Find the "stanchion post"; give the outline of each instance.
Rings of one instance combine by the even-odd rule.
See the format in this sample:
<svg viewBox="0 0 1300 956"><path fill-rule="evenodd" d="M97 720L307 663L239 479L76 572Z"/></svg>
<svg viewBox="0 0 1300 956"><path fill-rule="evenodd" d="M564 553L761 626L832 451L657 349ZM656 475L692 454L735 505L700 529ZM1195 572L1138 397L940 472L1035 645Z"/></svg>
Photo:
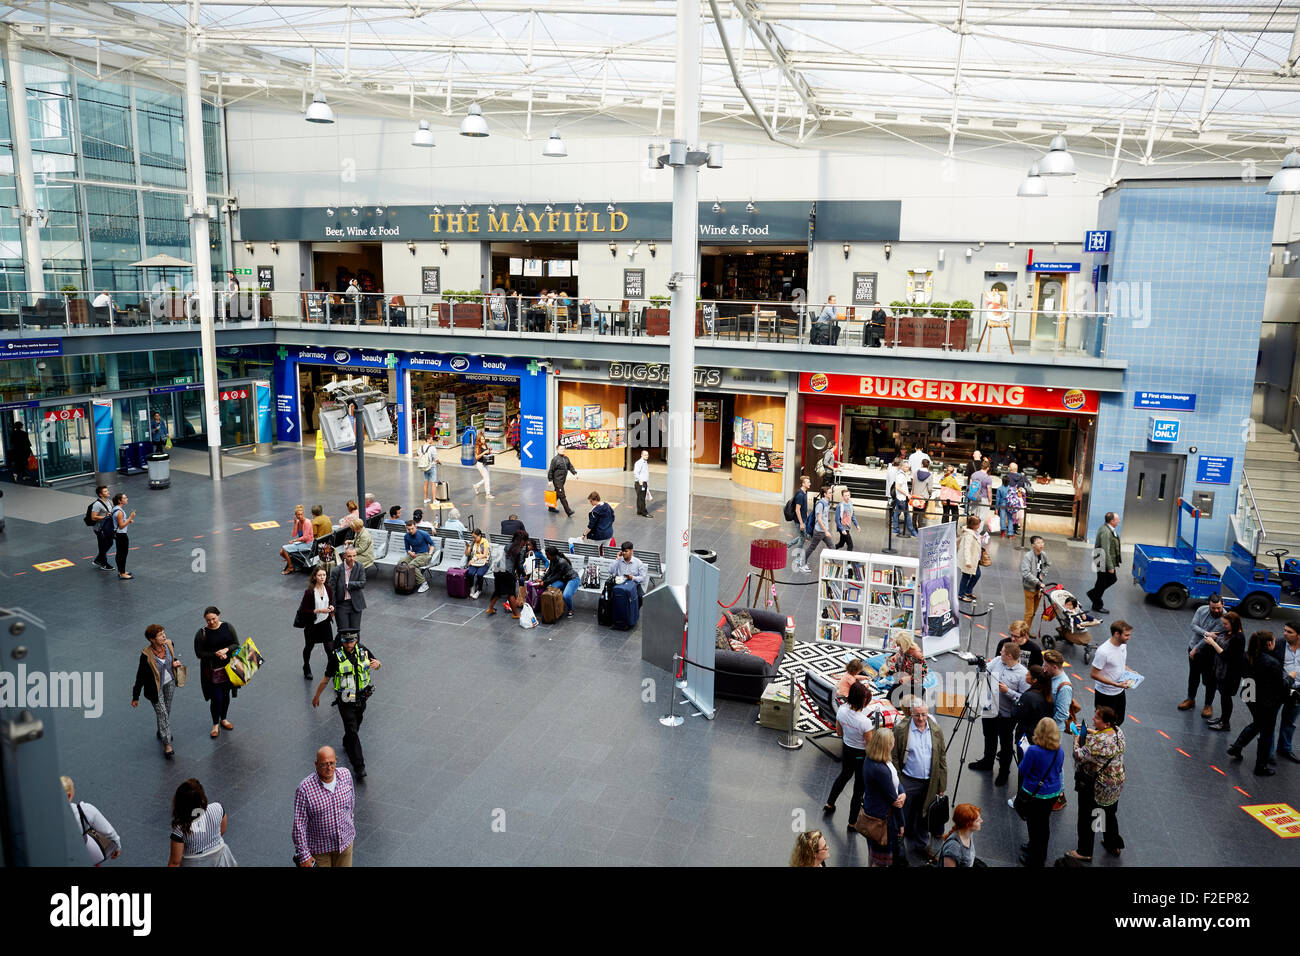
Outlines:
<svg viewBox="0 0 1300 956"><path fill-rule="evenodd" d="M1016 550L1021 551L1029 550L1026 544L1026 537L1029 514L1028 499L1026 496L1026 507L1024 511L1024 517L1021 523L1020 543L1016 546Z"/></svg>
<svg viewBox="0 0 1300 956"><path fill-rule="evenodd" d="M796 716L798 712L798 700L796 682L796 676L792 673L789 678L789 697L790 707L789 724L786 733L783 738L778 738L778 744L785 749L794 750L802 747L803 741L796 731Z"/></svg>
<svg viewBox="0 0 1300 956"><path fill-rule="evenodd" d="M677 688L676 676L684 659L681 654L674 654L672 675L670 679L670 705L668 713L659 719L660 724L667 727L676 727L684 723L684 717L675 713L675 703Z"/></svg>
<svg viewBox="0 0 1300 956"><path fill-rule="evenodd" d="M891 496L887 499L886 508L887 539L886 546L880 550L882 554L894 554L899 553L892 546L892 537L893 515L895 503ZM891 494L887 488L887 495Z"/></svg>

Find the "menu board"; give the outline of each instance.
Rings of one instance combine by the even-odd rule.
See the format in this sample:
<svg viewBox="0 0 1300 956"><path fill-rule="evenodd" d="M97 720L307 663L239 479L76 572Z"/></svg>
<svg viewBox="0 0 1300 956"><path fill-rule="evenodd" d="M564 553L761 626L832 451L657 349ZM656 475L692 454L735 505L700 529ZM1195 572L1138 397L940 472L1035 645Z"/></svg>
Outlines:
<svg viewBox="0 0 1300 956"><path fill-rule="evenodd" d="M562 424L563 430L580 429L583 423L582 418L582 406L578 405L563 405Z"/></svg>
<svg viewBox="0 0 1300 956"><path fill-rule="evenodd" d="M516 257L509 257L509 273L512 275L523 275L523 259Z"/></svg>
<svg viewBox="0 0 1300 956"><path fill-rule="evenodd" d="M548 264L548 275L555 277L570 277L570 260L551 260Z"/></svg>
<svg viewBox="0 0 1300 956"><path fill-rule="evenodd" d="M601 405L597 404L586 404L584 408L583 427L587 429L599 429L602 422L602 414Z"/></svg>
<svg viewBox="0 0 1300 956"><path fill-rule="evenodd" d="M738 467L753 471L778 473L783 471L784 465L784 454L778 452L744 447L733 443L732 458L733 464Z"/></svg>
<svg viewBox="0 0 1300 956"><path fill-rule="evenodd" d="M872 305L877 299L877 273L853 272L853 301L855 305Z"/></svg>
<svg viewBox="0 0 1300 956"><path fill-rule="evenodd" d="M427 295L441 295L440 282L440 267L422 267L422 279L421 284L422 294Z"/></svg>
<svg viewBox="0 0 1300 956"><path fill-rule="evenodd" d="M701 422L716 422L720 421L721 409L721 402L709 400L697 402L697 416Z"/></svg>
<svg viewBox="0 0 1300 956"><path fill-rule="evenodd" d="M541 277L543 273L543 264L541 259L523 259L523 275L527 277Z"/></svg>
<svg viewBox="0 0 1300 956"><path fill-rule="evenodd" d="M257 278L259 290L274 291L274 267L267 265L257 266Z"/></svg>

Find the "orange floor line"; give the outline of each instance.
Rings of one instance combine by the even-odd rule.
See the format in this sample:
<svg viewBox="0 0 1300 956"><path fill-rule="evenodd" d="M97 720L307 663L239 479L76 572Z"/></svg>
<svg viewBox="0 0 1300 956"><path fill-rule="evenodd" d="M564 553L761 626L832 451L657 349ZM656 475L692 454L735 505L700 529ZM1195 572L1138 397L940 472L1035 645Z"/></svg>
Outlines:
<svg viewBox="0 0 1300 956"><path fill-rule="evenodd" d="M1179 748L1175 748L1177 752L1190 759L1190 755L1181 749Z"/></svg>
<svg viewBox="0 0 1300 956"><path fill-rule="evenodd" d="M1094 688L1090 687L1086 689L1091 693L1096 693Z"/></svg>
<svg viewBox="0 0 1300 956"><path fill-rule="evenodd" d="M178 542L184 539L181 538L175 538L170 540L172 540L172 542Z"/></svg>
<svg viewBox="0 0 1300 956"><path fill-rule="evenodd" d="M1216 766L1211 764L1211 769L1217 772L1226 777L1226 773Z"/></svg>
<svg viewBox="0 0 1300 956"><path fill-rule="evenodd" d="M1237 791L1247 798L1251 798L1251 795L1238 786L1234 786L1233 789Z"/></svg>
<svg viewBox="0 0 1300 956"><path fill-rule="evenodd" d="M1134 716L1130 715L1128 715L1128 719L1134 721L1132 722L1140 724L1141 723L1139 719Z"/></svg>
<svg viewBox="0 0 1300 956"><path fill-rule="evenodd" d="M1173 740L1170 736L1161 730L1157 730L1157 733L1164 737L1168 740Z"/></svg>
<svg viewBox="0 0 1300 956"><path fill-rule="evenodd" d="M27 573L26 571L21 571L19 572L15 572L14 576L21 576Z"/></svg>
<svg viewBox="0 0 1300 956"><path fill-rule="evenodd" d="M156 543L151 546L155 547L160 547L164 546L164 543Z"/></svg>

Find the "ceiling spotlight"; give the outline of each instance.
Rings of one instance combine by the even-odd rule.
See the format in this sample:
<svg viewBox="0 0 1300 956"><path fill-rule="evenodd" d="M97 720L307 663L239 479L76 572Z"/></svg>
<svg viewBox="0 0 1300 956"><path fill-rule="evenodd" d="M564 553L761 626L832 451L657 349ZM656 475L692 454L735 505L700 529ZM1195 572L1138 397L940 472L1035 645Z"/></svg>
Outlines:
<svg viewBox="0 0 1300 956"><path fill-rule="evenodd" d="M244 243L244 247L246 252L250 255L252 255L254 251L254 244L250 241Z"/></svg>
<svg viewBox="0 0 1300 956"><path fill-rule="evenodd" d="M1074 159L1067 149L1067 142L1064 136L1058 135L1051 140L1048 152L1039 163L1039 171L1041 176L1069 176L1074 175L1076 171Z"/></svg>
<svg viewBox="0 0 1300 956"><path fill-rule="evenodd" d="M752 200L746 203L746 213L752 214L756 212L756 207Z"/></svg>
<svg viewBox="0 0 1300 956"><path fill-rule="evenodd" d="M440 242L439 247L443 255L447 257L449 249L447 242L444 240Z"/></svg>
<svg viewBox="0 0 1300 956"><path fill-rule="evenodd" d="M329 107L323 94L318 91L313 96L313 100L306 111L305 118L307 122L322 124L331 124L335 122L335 116L333 110Z"/></svg>
<svg viewBox="0 0 1300 956"><path fill-rule="evenodd" d="M434 139L428 121L421 120L413 136L412 142L412 146L431 148L435 146Z"/></svg>
<svg viewBox="0 0 1300 956"><path fill-rule="evenodd" d="M654 241L649 242L647 247L652 258L656 256L657 249L656 244Z"/></svg>
<svg viewBox="0 0 1300 956"><path fill-rule="evenodd" d="M496 208L494 204L489 204L488 209L489 215L495 215L496 211Z"/></svg>
<svg viewBox="0 0 1300 956"><path fill-rule="evenodd" d="M1031 165L1026 177L1017 191L1017 196L1024 198L1043 198L1047 196L1047 186L1040 174L1040 164L1036 162Z"/></svg>
<svg viewBox="0 0 1300 956"><path fill-rule="evenodd" d="M607 206L607 212L612 214L616 211L616 207L614 203L610 202Z"/></svg>
<svg viewBox="0 0 1300 956"><path fill-rule="evenodd" d="M406 244L409 253L413 256L416 254L416 246L414 240L408 240Z"/></svg>
<svg viewBox="0 0 1300 956"><path fill-rule="evenodd" d="M326 216L330 218L334 217L336 212L334 208L328 206L325 211Z"/></svg>
<svg viewBox="0 0 1300 956"><path fill-rule="evenodd" d="M434 209L434 213L440 215L442 212L442 207L435 204Z"/></svg>
<svg viewBox="0 0 1300 956"><path fill-rule="evenodd" d="M612 257L616 257L617 253L617 243L613 241L609 241L608 246Z"/></svg>
<svg viewBox="0 0 1300 956"><path fill-rule="evenodd" d="M274 254L278 256L279 250L279 245L277 241L272 240L269 244L269 247Z"/></svg>
<svg viewBox="0 0 1300 956"><path fill-rule="evenodd" d="M574 208L575 213L581 213L583 210L583 205L580 201L575 203Z"/></svg>
<svg viewBox="0 0 1300 956"><path fill-rule="evenodd" d="M353 217L358 217L360 214L360 210L356 207L351 207L350 212Z"/></svg>
<svg viewBox="0 0 1300 956"><path fill-rule="evenodd" d="M516 204L516 212L520 214L524 213L524 206L521 204Z"/></svg>
<svg viewBox="0 0 1300 956"><path fill-rule="evenodd" d="M545 207L545 213L549 214L553 213L553 207L549 202Z"/></svg>
<svg viewBox="0 0 1300 956"><path fill-rule="evenodd" d="M849 242L844 242L842 246L843 255L846 260L849 258L851 250L851 246Z"/></svg>
<svg viewBox="0 0 1300 956"><path fill-rule="evenodd" d="M892 243L886 242L883 247L883 249L886 260L889 260L892 252Z"/></svg>
<svg viewBox="0 0 1300 956"><path fill-rule="evenodd" d="M723 207L721 206L719 202L715 201L712 206L712 212L717 214L723 211Z"/></svg>
<svg viewBox="0 0 1300 956"><path fill-rule="evenodd" d="M384 214L384 208L381 206L377 206L375 209L375 215L378 217L382 217Z"/></svg>
<svg viewBox="0 0 1300 956"><path fill-rule="evenodd" d="M551 132L547 142L543 148L542 155L549 158L563 158L567 156L567 149L560 135L558 128L554 128Z"/></svg>
<svg viewBox="0 0 1300 956"><path fill-rule="evenodd" d="M460 128L460 135L477 138L489 136L488 128L479 105L475 103L470 106Z"/></svg>
<svg viewBox="0 0 1300 956"><path fill-rule="evenodd" d="M1289 195L1300 194L1300 151L1292 151L1283 161L1280 170L1272 176L1265 190L1266 194L1277 195Z"/></svg>

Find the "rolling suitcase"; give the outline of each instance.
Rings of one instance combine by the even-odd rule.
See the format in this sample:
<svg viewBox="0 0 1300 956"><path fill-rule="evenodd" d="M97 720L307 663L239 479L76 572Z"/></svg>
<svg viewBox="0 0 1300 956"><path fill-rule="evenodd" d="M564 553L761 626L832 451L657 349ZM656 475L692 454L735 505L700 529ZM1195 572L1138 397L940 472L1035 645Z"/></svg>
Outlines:
<svg viewBox="0 0 1300 956"><path fill-rule="evenodd" d="M563 592L557 588L547 588L541 597L539 614L543 624L553 624L567 614L563 598Z"/></svg>
<svg viewBox="0 0 1300 956"><path fill-rule="evenodd" d="M466 598L468 594L467 568L463 567L454 567L446 570L446 589L448 597Z"/></svg>
<svg viewBox="0 0 1300 956"><path fill-rule="evenodd" d="M612 582L607 582L598 600L597 614L598 624L602 626L612 626L613 622L611 590L612 590Z"/></svg>
<svg viewBox="0 0 1300 956"><path fill-rule="evenodd" d="M541 582L529 581L525 585L525 595L527 603L536 611L540 613L544 590Z"/></svg>
<svg viewBox="0 0 1300 956"><path fill-rule="evenodd" d="M610 597L612 620L612 625L615 629L629 630L635 627L639 618L639 594L636 583L632 581L626 581L621 584L615 584L612 589Z"/></svg>
<svg viewBox="0 0 1300 956"><path fill-rule="evenodd" d="M444 481L438 481L435 486L435 500L439 502L450 502L449 482Z"/></svg>
<svg viewBox="0 0 1300 956"><path fill-rule="evenodd" d="M393 587L395 592L399 594L412 594L419 588L419 571L410 563L395 565L393 573Z"/></svg>

